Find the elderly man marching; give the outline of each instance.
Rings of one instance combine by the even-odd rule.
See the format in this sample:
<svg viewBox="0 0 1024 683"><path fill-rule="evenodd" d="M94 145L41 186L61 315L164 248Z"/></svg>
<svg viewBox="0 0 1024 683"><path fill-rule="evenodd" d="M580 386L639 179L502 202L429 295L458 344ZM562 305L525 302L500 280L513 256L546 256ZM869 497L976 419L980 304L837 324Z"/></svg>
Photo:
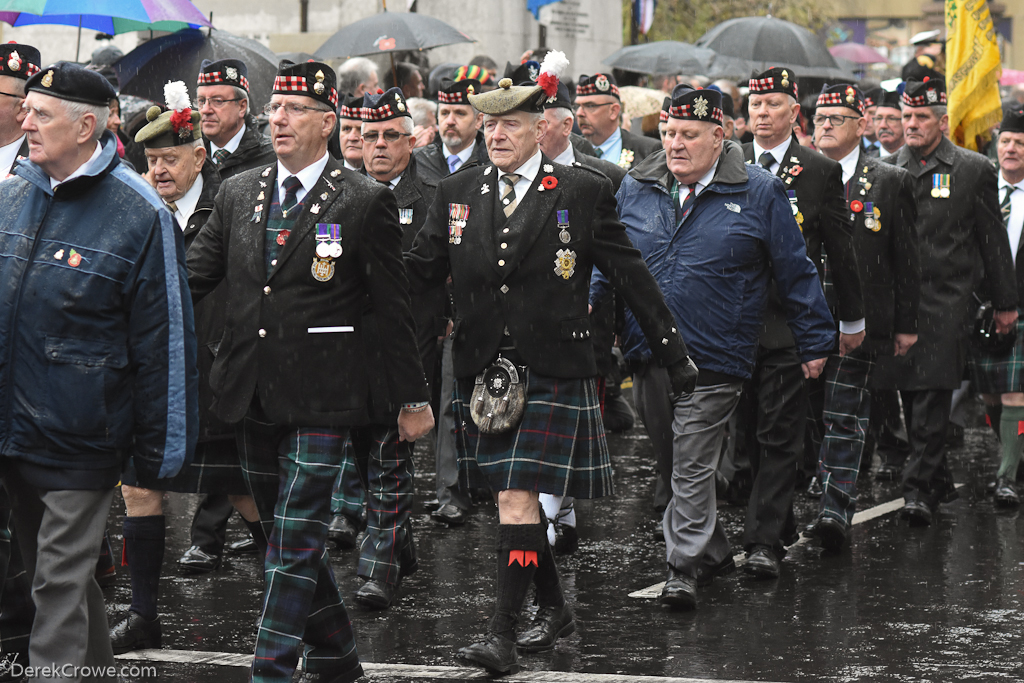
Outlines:
<svg viewBox="0 0 1024 683"><path fill-rule="evenodd" d="M24 117L21 104L25 96L26 81L39 70L40 52L32 46L14 43L0 45L0 107L0 180L11 177L15 161L28 157L28 145L25 132L21 129L21 123Z"/></svg>
<svg viewBox="0 0 1024 683"><path fill-rule="evenodd" d="M224 181L213 214L189 250L189 283L198 301L224 280L228 286L226 330L211 375L217 417L236 425L243 471L270 542L265 564L265 593L251 678L258 683L290 682L301 653L304 661L303 682L346 683L362 675L351 625L325 550L331 498L349 428L367 422L369 387L363 314L367 300L376 312L385 361L381 367L400 409L397 422L400 439L412 441L431 429L433 421L415 337L407 283L401 259L401 231L394 195L382 186L344 168L326 150L335 128L338 98L333 70L316 61L298 64L285 61L280 67L267 108L277 163Z"/></svg>
<svg viewBox="0 0 1024 683"><path fill-rule="evenodd" d="M457 319L454 334L455 409L461 477L496 492L499 513L496 603L485 637L459 651L460 658L498 674L519 670L518 650L544 651L575 630L574 614L564 600L552 550L539 512L538 493L594 498L611 494L611 468L594 378L596 373L587 309L590 272L597 265L623 294L656 347L678 393L691 392L697 375L655 282L617 219L611 185L607 178L588 169L556 165L541 152L537 143L546 130L543 101L556 93L558 69L567 65L561 52L548 55L536 86L513 86L511 79L502 79L497 90L470 97L471 104L484 114L485 137L491 163L462 171L440 182L427 221L405 259L412 287L440 286L451 273ZM516 639L516 624L530 585L535 583L540 608L532 627Z"/></svg>

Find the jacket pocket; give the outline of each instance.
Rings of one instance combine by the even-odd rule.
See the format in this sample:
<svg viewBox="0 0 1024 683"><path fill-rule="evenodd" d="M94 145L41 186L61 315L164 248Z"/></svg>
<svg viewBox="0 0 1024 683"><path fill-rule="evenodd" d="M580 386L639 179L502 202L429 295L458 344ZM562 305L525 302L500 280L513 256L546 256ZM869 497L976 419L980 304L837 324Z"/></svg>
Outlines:
<svg viewBox="0 0 1024 683"><path fill-rule="evenodd" d="M589 327L589 316L564 319L560 322L560 339L563 341L585 341L589 340L591 333Z"/></svg>
<svg viewBox="0 0 1024 683"><path fill-rule="evenodd" d="M128 353L126 347L99 341L47 336L44 342L44 351L47 362L46 375L46 406L41 412L41 423L46 428L60 433L103 438L111 442L118 436L111 431L119 431L130 418L131 405L130 388L127 384Z"/></svg>

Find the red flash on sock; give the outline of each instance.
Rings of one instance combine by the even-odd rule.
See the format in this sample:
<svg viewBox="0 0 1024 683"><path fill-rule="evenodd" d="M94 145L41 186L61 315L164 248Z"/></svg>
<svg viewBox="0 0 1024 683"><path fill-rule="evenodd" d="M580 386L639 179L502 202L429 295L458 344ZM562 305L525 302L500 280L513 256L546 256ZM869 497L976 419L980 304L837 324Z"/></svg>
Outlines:
<svg viewBox="0 0 1024 683"><path fill-rule="evenodd" d="M509 553L509 559L508 566L510 566L517 561L524 568L531 564L539 567L538 555L536 551L511 550Z"/></svg>
<svg viewBox="0 0 1024 683"><path fill-rule="evenodd" d="M990 416L986 414L985 419L986 424L988 427L992 427L992 424Z"/></svg>
<svg viewBox="0 0 1024 683"><path fill-rule="evenodd" d="M1024 434L1024 421L1019 421L1018 424L1018 436Z"/></svg>
<svg viewBox="0 0 1024 683"><path fill-rule="evenodd" d="M123 539L122 549L121 566L125 567L129 566L127 555L127 539Z"/></svg>

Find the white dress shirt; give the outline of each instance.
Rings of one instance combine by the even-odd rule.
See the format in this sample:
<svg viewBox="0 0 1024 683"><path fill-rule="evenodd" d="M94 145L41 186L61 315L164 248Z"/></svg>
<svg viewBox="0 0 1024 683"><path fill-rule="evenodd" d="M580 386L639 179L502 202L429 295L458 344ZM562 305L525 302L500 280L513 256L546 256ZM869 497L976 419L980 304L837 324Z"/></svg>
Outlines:
<svg viewBox="0 0 1024 683"><path fill-rule="evenodd" d="M766 151L770 153L775 161L768 170L773 174L777 173L784 160L792 142L792 138L787 138L784 142L774 148L766 150L760 146L755 138L753 143L754 157L754 163L760 164L759 160L762 153Z"/></svg>
<svg viewBox="0 0 1024 683"><path fill-rule="evenodd" d="M174 202L176 206L176 211L172 214L179 226L183 231L187 227L187 223L193 213L198 202L203 189L204 183L202 175L199 174L189 190L179 199Z"/></svg>
<svg viewBox="0 0 1024 683"><path fill-rule="evenodd" d="M320 178L328 161L329 155L326 151L322 158L296 173L289 172L279 160L277 164L277 181L279 202L284 200L285 195L284 180L294 174L302 185L296 192L296 202L302 202L307 193L313 188Z"/></svg>
<svg viewBox="0 0 1024 683"><path fill-rule="evenodd" d="M0 148L0 180L9 174L18 155L20 149L26 138L24 135L13 142Z"/></svg>
<svg viewBox="0 0 1024 683"><path fill-rule="evenodd" d="M839 161L842 169L842 181L845 186L853 177L856 173L857 169L857 164L860 154L860 148L857 147Z"/></svg>
<svg viewBox="0 0 1024 683"><path fill-rule="evenodd" d="M705 188L711 184L715 175L720 158L719 158L707 173L695 184L694 193L695 197L699 195ZM687 192L682 191L687 187L685 185L680 187L679 198L680 205L681 207L686 198Z"/></svg>
<svg viewBox="0 0 1024 683"><path fill-rule="evenodd" d="M219 147L210 140L210 157L220 149L224 149L230 154L236 151L245 132L247 126L243 125L230 140L226 143L224 147Z"/></svg>
<svg viewBox="0 0 1024 683"><path fill-rule="evenodd" d="M552 160L556 163L564 165L571 166L576 160L573 147L571 143L569 143L566 148L555 158Z"/></svg>
<svg viewBox="0 0 1024 683"><path fill-rule="evenodd" d="M357 172L361 172L363 170L360 168L358 168L349 163L346 159L343 162L344 167L349 170Z"/></svg>
<svg viewBox="0 0 1024 683"><path fill-rule="evenodd" d="M1011 249L1012 257L1015 263L1024 223L1024 181L1013 186L1005 180L1001 172L998 178L998 196L1001 203L1008 187L1014 188L1010 196L1011 208L1007 231Z"/></svg>
<svg viewBox="0 0 1024 683"><path fill-rule="evenodd" d="M539 172L542 158L542 154L539 149L536 154L512 172L520 175L519 179L514 186L515 195L517 199L517 205L521 204ZM500 179L507 174L499 169L498 174L498 196L500 197L506 184Z"/></svg>

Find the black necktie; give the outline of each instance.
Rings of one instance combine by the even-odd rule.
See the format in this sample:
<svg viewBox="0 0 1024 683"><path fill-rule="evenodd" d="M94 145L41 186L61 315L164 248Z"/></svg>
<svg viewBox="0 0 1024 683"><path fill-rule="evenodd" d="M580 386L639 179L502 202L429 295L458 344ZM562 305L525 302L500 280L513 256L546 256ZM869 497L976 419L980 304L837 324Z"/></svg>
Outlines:
<svg viewBox="0 0 1024 683"><path fill-rule="evenodd" d="M765 151L761 153L758 159L758 163L766 170L770 171L772 166L775 162L775 159L769 152Z"/></svg>
<svg viewBox="0 0 1024 683"><path fill-rule="evenodd" d="M297 205L297 191L303 186L296 176L289 176L283 182L283 186L285 190L285 195L280 205L283 217L287 217L289 211Z"/></svg>

